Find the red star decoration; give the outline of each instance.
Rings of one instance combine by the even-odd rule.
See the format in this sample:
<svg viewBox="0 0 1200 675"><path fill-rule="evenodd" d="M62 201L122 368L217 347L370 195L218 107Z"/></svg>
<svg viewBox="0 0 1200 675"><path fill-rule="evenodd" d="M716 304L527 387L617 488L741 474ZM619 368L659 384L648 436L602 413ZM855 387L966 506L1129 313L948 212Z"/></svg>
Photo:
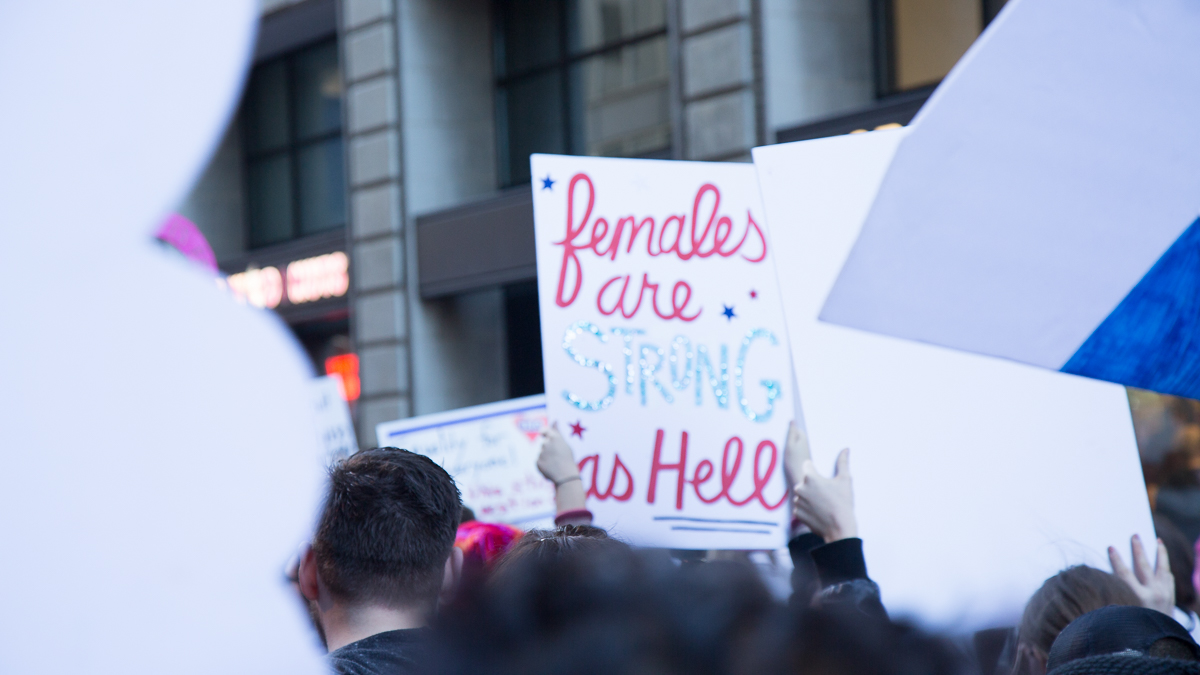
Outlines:
<svg viewBox="0 0 1200 675"><path fill-rule="evenodd" d="M572 436L578 436L582 441L583 437L583 432L587 429L581 425L581 421L577 421L576 423L570 424Z"/></svg>
<svg viewBox="0 0 1200 675"><path fill-rule="evenodd" d="M749 294L752 299L758 298L757 297L757 293L756 291L752 289Z"/></svg>

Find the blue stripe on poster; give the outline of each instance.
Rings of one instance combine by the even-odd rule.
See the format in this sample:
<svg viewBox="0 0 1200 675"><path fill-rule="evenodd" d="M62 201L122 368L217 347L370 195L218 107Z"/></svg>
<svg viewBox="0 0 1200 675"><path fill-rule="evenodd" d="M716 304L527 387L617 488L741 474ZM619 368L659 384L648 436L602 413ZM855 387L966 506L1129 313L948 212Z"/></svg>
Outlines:
<svg viewBox="0 0 1200 675"><path fill-rule="evenodd" d="M1095 330L1060 370L1065 372L1150 390L1193 398L1200 398L1200 217L1172 245L1113 311Z"/></svg>

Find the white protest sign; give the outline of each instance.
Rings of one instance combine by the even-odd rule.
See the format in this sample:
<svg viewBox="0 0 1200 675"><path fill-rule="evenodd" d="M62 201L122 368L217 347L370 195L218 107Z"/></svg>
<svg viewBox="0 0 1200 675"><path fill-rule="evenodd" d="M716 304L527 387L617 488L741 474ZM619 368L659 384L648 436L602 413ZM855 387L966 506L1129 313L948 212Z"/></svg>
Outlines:
<svg viewBox="0 0 1200 675"><path fill-rule="evenodd" d="M938 626L965 629L1014 624L1028 598L1045 579L1070 564L1084 563L1107 570L1106 546L1115 545L1128 556L1128 538L1136 532L1149 543L1154 537L1125 391L1119 386L820 322L820 308L854 242L898 142L908 130L894 130L760 148L753 151L769 220L769 238L779 260L779 276L805 421L818 469L830 471L837 451L849 446L858 520L870 576L878 582L890 613L915 615Z"/></svg>
<svg viewBox="0 0 1200 675"><path fill-rule="evenodd" d="M795 401L786 338L771 253L765 239L755 171L752 165L533 155L532 161L540 308L547 409L573 447L596 523L633 544L691 549L774 549L784 544L789 511L782 467L782 446Z"/></svg>
<svg viewBox="0 0 1200 675"><path fill-rule="evenodd" d="M546 427L545 396L538 395L379 424L376 431L379 446L400 448L425 455L446 469L458 484L465 505L471 508L481 521L501 522L532 527L551 526L555 510L555 487L538 472L536 464L541 445L540 432Z"/></svg>
<svg viewBox="0 0 1200 675"><path fill-rule="evenodd" d="M1200 3L1184 0L1012 0L934 93L896 154L851 254L827 298L821 316L825 321L1185 397L1200 398L1200 267L1194 260L1200 240L1200 153L1180 150L1200 146Z"/></svg>
<svg viewBox="0 0 1200 675"><path fill-rule="evenodd" d="M348 405L345 400L343 382L339 375L327 375L313 379L311 384L314 412L314 421L324 463L330 465L357 452L358 448L353 425Z"/></svg>

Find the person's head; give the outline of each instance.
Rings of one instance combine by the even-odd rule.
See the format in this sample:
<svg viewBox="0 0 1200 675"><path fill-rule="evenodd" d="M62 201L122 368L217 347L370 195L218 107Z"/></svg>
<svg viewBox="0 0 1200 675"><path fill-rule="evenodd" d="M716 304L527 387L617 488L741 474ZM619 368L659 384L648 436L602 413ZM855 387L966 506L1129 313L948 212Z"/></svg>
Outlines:
<svg viewBox="0 0 1200 675"><path fill-rule="evenodd" d="M915 626L866 614L851 606L811 607L800 604L793 604L762 623L755 640L744 649L733 672L737 675L888 675L894 674L961 675L975 672L969 659L949 641L925 633Z"/></svg>
<svg viewBox="0 0 1200 675"><path fill-rule="evenodd" d="M473 510L469 506L464 505L462 509L460 520L460 524L476 521L476 516Z"/></svg>
<svg viewBox="0 0 1200 675"><path fill-rule="evenodd" d="M473 519L459 524L454 546L462 551L464 559L464 574L481 574L500 560L509 549L525 535L524 531L516 526L500 523L477 522Z"/></svg>
<svg viewBox="0 0 1200 675"><path fill-rule="evenodd" d="M1018 628L1018 650L1015 673L1042 673L1052 644L1062 630L1075 619L1089 612L1110 605L1139 605L1138 598L1129 586L1112 574L1083 565L1066 568L1046 581L1028 601Z"/></svg>
<svg viewBox="0 0 1200 675"><path fill-rule="evenodd" d="M1200 661L1200 648L1183 626L1162 612L1142 607L1120 606L1109 606L1085 614L1070 623L1055 640L1049 651L1047 669L1051 671L1078 660L1105 655L1123 655L1131 657L1147 657L1195 662Z"/></svg>
<svg viewBox="0 0 1200 675"><path fill-rule="evenodd" d="M617 540L609 538L605 529L587 525L566 525L553 530L530 530L514 542L510 548L496 561L493 571L493 576L504 576L510 570L530 561L544 561L551 564L565 557L573 555L584 555L614 547L623 548L625 544Z"/></svg>
<svg viewBox="0 0 1200 675"><path fill-rule="evenodd" d="M678 566L665 555L632 549L610 538L549 533L527 533L490 580L463 591L436 619L434 647L426 672L438 675L568 675L626 673L721 675L729 672L735 650L753 632L773 602L753 566L731 562Z"/></svg>
<svg viewBox="0 0 1200 675"><path fill-rule="evenodd" d="M328 492L309 554L302 563L300 585L306 596L347 607L372 607L432 610L447 577L452 577L456 559L453 546L462 506L459 491L447 472L425 456L394 448L379 448L362 451L334 465L330 471Z"/></svg>
<svg viewBox="0 0 1200 675"><path fill-rule="evenodd" d="M1200 662L1182 660L1127 653L1120 653L1086 657L1069 662L1050 671L1051 675L1200 675Z"/></svg>

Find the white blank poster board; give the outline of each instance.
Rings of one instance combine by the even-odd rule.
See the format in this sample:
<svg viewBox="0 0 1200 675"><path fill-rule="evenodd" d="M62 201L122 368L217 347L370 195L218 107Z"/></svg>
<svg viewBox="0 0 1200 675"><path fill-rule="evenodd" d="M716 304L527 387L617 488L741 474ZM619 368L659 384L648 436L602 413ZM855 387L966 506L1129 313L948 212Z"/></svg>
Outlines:
<svg viewBox="0 0 1200 675"><path fill-rule="evenodd" d="M818 322L821 306L851 248L898 142L908 130L893 130L766 147L754 150L781 287L801 404L817 467L828 472L839 449L850 446L859 524L870 575L881 585L884 603L893 615L910 615L939 627L967 630L1014 623L1030 594L1048 577L1069 565L1083 562L1108 571L1105 547L1117 544L1128 558L1128 539L1134 532L1153 542L1153 533L1126 395L1120 386Z"/></svg>

